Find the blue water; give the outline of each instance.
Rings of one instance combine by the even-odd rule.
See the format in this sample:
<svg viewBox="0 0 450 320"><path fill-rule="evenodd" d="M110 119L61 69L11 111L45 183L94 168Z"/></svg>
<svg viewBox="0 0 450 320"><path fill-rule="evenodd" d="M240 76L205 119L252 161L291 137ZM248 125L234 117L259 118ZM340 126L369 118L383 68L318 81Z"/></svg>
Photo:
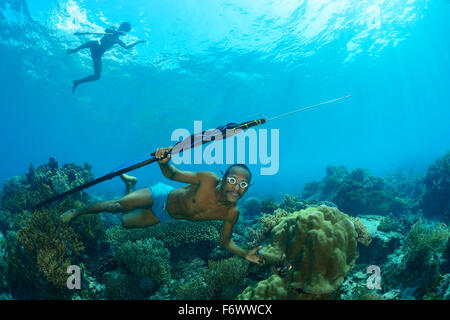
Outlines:
<svg viewBox="0 0 450 320"><path fill-rule="evenodd" d="M170 145L170 135L175 128L193 129L193 121L202 119L205 129L263 114L269 117L313 104L351 94L353 98L266 123L265 129L280 129L280 169L275 176L260 176L259 165L250 165L256 183L248 194L275 195L284 192L299 194L303 183L323 178L326 166L330 164L369 168L374 175L383 175L394 170L421 173L450 147L450 89L450 44L448 40L450 5L449 0L307 1L295 0L199 1L177 0L153 1L85 0L0 0L0 151L0 181L27 172L31 161L36 166L48 162L48 157L55 157L61 163L92 164L94 176L99 176L109 172L122 163L152 153L156 147ZM124 21L132 22L132 31L123 39L127 44L141 38L148 41L128 51L117 46L103 57L103 75L99 81L81 85L75 94L71 93L72 80L92 74L91 60L86 50L69 56L66 51L96 37L90 36L77 37L72 34L80 31L101 32L108 26L117 26ZM134 172L141 187L163 180L157 165L150 165ZM89 189L93 193L122 192L123 186L118 178ZM224 170L226 165L183 165L185 170Z"/></svg>

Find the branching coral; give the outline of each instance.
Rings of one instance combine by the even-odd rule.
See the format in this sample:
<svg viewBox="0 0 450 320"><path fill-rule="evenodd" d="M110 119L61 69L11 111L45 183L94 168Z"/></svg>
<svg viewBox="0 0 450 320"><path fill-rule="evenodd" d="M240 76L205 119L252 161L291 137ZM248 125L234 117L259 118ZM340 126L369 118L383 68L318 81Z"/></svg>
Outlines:
<svg viewBox="0 0 450 320"><path fill-rule="evenodd" d="M129 270L138 275L145 276L160 282L168 283L171 278L171 267L169 263L170 255L169 249L164 248L164 242L151 238L143 240L138 240L135 242L128 241L122 244L116 253L115 258Z"/></svg>
<svg viewBox="0 0 450 320"><path fill-rule="evenodd" d="M275 226L280 222L282 218L289 216L289 213L282 209L278 209L273 212L273 214L263 214L260 218L260 220L262 224L261 228L262 236L265 237L268 235L273 228Z"/></svg>
<svg viewBox="0 0 450 320"><path fill-rule="evenodd" d="M292 212L300 210L305 208L305 203L301 202L299 198L295 196L287 194L288 195L285 195L281 204L280 203L280 208L288 212Z"/></svg>
<svg viewBox="0 0 450 320"><path fill-rule="evenodd" d="M359 218L348 217L353 222L355 229L357 233L357 241L365 246L369 246L371 242L371 235L367 230L365 226L360 220Z"/></svg>
<svg viewBox="0 0 450 320"><path fill-rule="evenodd" d="M249 262L239 257L234 256L230 258L216 261L209 261L208 266L209 268L201 275L182 285L176 290L177 294L177 299L231 299L235 297L235 294L227 292L227 289L234 286L241 285L244 279L248 275Z"/></svg>
<svg viewBox="0 0 450 320"><path fill-rule="evenodd" d="M35 261L47 280L49 282L57 288L65 286L67 278L67 266L71 264L71 256L82 253L84 249L83 243L77 237L73 229L62 224L53 216L50 211L36 211L32 216L28 225L19 230L17 234L17 241Z"/></svg>

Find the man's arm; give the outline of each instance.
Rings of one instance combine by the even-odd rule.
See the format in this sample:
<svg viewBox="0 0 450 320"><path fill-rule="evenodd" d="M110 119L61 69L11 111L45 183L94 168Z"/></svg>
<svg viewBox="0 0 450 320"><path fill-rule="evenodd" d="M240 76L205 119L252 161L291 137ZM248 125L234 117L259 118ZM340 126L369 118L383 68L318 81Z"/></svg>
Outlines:
<svg viewBox="0 0 450 320"><path fill-rule="evenodd" d="M218 179L212 172L200 172L182 171L178 169L173 165L169 162L171 158L171 154L165 154L173 148L171 147L167 148L158 148L155 153L155 157L158 159L158 163L163 174L167 178L171 180L191 184L200 184L202 178L211 178Z"/></svg>
<svg viewBox="0 0 450 320"><path fill-rule="evenodd" d="M226 249L233 254L237 255L244 258L249 261L262 265L264 262L262 258L256 252L262 248L260 247L255 248L249 251L244 250L235 244L233 240L231 239L233 227L237 221L239 216L239 209L236 207L231 209L231 211L229 219L225 220L223 224L221 229L220 240L220 244Z"/></svg>
<svg viewBox="0 0 450 320"><path fill-rule="evenodd" d="M145 40L139 40L131 44L127 45L121 40L119 39L118 38L117 42L120 46L126 49L130 49L137 45L137 44L141 43L145 43L147 41Z"/></svg>

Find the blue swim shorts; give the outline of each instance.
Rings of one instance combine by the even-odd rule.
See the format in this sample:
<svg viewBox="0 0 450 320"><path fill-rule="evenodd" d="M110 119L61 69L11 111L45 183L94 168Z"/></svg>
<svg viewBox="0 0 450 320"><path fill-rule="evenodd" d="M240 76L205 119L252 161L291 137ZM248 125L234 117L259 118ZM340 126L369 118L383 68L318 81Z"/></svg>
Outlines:
<svg viewBox="0 0 450 320"><path fill-rule="evenodd" d="M158 183L153 186L149 187L151 194L153 200L152 211L157 218L162 222L172 220L174 219L169 214L166 208L167 201L169 193L176 188L162 183Z"/></svg>

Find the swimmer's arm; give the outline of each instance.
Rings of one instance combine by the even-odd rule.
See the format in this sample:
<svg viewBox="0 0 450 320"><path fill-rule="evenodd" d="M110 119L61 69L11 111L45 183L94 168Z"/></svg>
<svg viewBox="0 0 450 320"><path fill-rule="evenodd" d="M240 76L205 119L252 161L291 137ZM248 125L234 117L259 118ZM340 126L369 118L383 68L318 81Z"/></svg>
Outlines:
<svg viewBox="0 0 450 320"><path fill-rule="evenodd" d="M192 184L197 184L201 183L199 178L198 173L189 171L182 171L178 169L173 165L171 163L167 162L168 163L159 163L160 168L164 176L169 179L175 181Z"/></svg>
<svg viewBox="0 0 450 320"><path fill-rule="evenodd" d="M147 42L144 40L139 40L131 44L127 45L121 40L119 39L118 38L117 42L120 46L126 49L130 49L137 45L137 44Z"/></svg>
<svg viewBox="0 0 450 320"><path fill-rule="evenodd" d="M197 172L186 171L182 171L178 169L170 163L171 155L169 151L173 148L171 146L166 148L158 148L155 152L155 156L158 160L158 163L163 174L167 178L171 180L186 183L192 184L209 183L216 186L219 179L216 174L207 171Z"/></svg>
<svg viewBox="0 0 450 320"><path fill-rule="evenodd" d="M222 226L220 236L220 244L227 250L233 254L242 257L251 262L256 263L260 265L264 264L264 259L256 253L262 247L258 247L249 251L244 250L237 245L231 238L234 224L237 222L239 215L239 210L237 207L232 209L231 210L229 219L225 220Z"/></svg>

